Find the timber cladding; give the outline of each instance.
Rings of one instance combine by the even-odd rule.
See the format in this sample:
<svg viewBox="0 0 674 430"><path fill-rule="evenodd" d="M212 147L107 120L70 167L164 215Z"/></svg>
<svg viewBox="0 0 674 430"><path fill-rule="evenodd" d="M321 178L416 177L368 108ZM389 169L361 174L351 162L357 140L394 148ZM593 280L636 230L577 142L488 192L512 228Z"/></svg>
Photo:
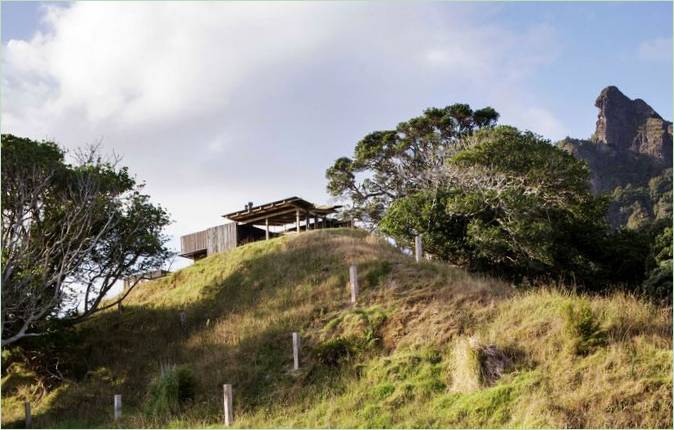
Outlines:
<svg viewBox="0 0 674 430"><path fill-rule="evenodd" d="M235 248L237 245L237 223L229 223L206 229L207 237L207 244L206 242L207 255L224 251Z"/></svg>
<svg viewBox="0 0 674 430"><path fill-rule="evenodd" d="M205 230L186 235L181 237L181 256L197 259L210 255L232 249L242 244L264 239L266 231L249 225L237 225L237 223L229 223L221 225L209 228ZM275 233L270 236L276 236Z"/></svg>

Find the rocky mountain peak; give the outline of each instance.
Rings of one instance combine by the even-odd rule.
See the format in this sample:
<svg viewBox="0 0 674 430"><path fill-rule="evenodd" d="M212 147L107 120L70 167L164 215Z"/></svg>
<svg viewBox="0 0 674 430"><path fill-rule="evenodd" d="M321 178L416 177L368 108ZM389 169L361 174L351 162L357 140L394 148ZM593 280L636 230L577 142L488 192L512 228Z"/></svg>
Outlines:
<svg viewBox="0 0 674 430"><path fill-rule="evenodd" d="M663 119L654 109L641 99L631 99L624 95L616 86L608 86L601 91L595 102L595 106L599 109L595 132L590 140L566 138L558 143L559 146L587 163L590 169L592 190L596 193L608 193L612 200L609 208L608 219L612 226L637 228L655 220L672 220L672 123Z"/></svg>
<svg viewBox="0 0 674 430"><path fill-rule="evenodd" d="M651 106L641 99L632 100L626 96L615 86L610 86L603 89L594 104L599 110L595 133L591 139L596 143L609 145L618 152L628 151L653 157L654 161L668 165L672 164L672 123L664 120Z"/></svg>

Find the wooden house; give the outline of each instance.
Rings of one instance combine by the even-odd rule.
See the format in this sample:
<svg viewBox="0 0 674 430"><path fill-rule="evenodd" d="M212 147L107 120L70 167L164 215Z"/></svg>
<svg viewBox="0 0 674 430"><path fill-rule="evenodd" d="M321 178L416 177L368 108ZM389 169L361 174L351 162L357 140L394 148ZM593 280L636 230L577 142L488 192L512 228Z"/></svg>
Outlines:
<svg viewBox="0 0 674 430"><path fill-rule="evenodd" d="M345 224L327 216L334 213L340 206L318 206L298 197L288 198L256 206L252 202L247 204L245 209L222 215L231 222L186 235L181 237L181 251L180 256L195 260L219 252L225 251L250 242L267 239L283 234L296 233L306 230L335 227Z"/></svg>

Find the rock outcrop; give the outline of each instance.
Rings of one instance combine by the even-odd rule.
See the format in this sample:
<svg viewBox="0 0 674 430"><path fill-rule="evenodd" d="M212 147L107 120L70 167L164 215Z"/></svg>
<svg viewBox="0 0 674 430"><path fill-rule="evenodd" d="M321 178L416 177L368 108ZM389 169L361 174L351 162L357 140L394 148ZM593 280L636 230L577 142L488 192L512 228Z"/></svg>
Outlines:
<svg viewBox="0 0 674 430"><path fill-rule="evenodd" d="M596 193L609 193L613 199L609 210L609 222L615 227L627 226L637 228L653 220L671 218L672 214L671 196L672 186L672 123L663 119L654 109L641 99L632 100L626 96L616 87L610 86L602 90L595 103L599 110L595 133L590 140L566 138L557 144L578 158L587 162L591 171L592 190Z"/></svg>
<svg viewBox="0 0 674 430"><path fill-rule="evenodd" d="M619 152L627 151L649 156L655 161L670 167L672 162L672 123L664 120L654 109L641 99L632 100L627 97L617 88L612 85L602 90L594 105L600 109L595 132L592 138L594 142L611 146Z"/></svg>

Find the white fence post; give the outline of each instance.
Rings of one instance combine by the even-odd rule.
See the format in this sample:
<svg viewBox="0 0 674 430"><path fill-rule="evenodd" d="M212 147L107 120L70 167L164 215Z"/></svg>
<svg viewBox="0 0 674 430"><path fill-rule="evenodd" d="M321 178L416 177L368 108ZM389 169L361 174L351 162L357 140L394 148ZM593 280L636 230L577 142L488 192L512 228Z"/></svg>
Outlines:
<svg viewBox="0 0 674 430"><path fill-rule="evenodd" d="M224 420L225 426L230 426L233 422L233 405L232 384L224 384L223 386L224 396L223 401L224 399Z"/></svg>
<svg viewBox="0 0 674 430"><path fill-rule="evenodd" d="M30 429L28 428L32 428L32 416L30 402L25 400L24 404L25 418L25 428Z"/></svg>
<svg viewBox="0 0 674 430"><path fill-rule="evenodd" d="M359 288L358 283L357 270L357 266L355 265L351 265L349 271L350 275L351 297L351 303L356 303Z"/></svg>
<svg viewBox="0 0 674 430"><path fill-rule="evenodd" d="M416 263L420 263L423 257L423 247L421 235L416 235L415 238L415 253Z"/></svg>
<svg viewBox="0 0 674 430"><path fill-rule="evenodd" d="M300 342L299 335L297 332L293 332L292 334L293 352L293 369L298 371L299 367L299 356Z"/></svg>
<svg viewBox="0 0 674 430"><path fill-rule="evenodd" d="M122 414L122 397L120 394L116 394L115 396L114 394L114 420L117 420L121 418Z"/></svg>

